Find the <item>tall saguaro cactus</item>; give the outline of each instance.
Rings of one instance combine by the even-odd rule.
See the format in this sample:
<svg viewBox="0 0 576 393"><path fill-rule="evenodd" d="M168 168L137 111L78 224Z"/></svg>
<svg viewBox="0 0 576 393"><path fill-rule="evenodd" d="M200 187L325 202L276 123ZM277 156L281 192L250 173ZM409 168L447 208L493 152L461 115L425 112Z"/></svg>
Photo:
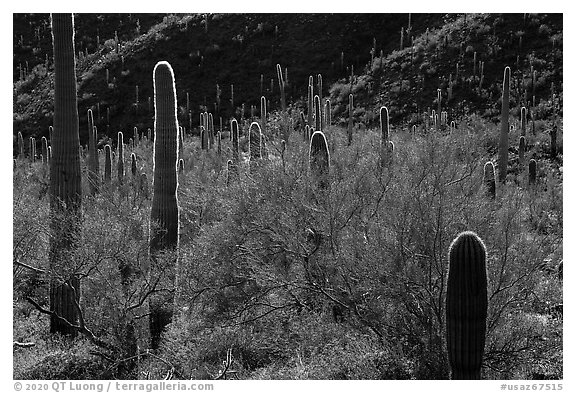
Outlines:
<svg viewBox="0 0 576 393"><path fill-rule="evenodd" d="M487 309L488 305L486 261L486 249L482 240L473 232L467 232L459 233L450 246L448 255L449 259L449 267L446 302L447 340L448 356L452 374L451 379L480 379L485 342Z"/></svg>
<svg viewBox="0 0 576 393"><path fill-rule="evenodd" d="M494 200L496 196L496 187L495 172L493 163L489 161L484 165L483 180L483 184L485 188L485 192Z"/></svg>
<svg viewBox="0 0 576 393"><path fill-rule="evenodd" d="M149 249L153 259L159 252L164 250L177 252L178 246L179 212L177 195L178 179L177 170L178 148L178 131L176 91L173 69L167 61L161 61L156 64L153 73L155 116L155 130L153 174L153 190ZM152 337L152 347L156 346L162 329L172 320L172 307L162 309L163 305L151 305L150 320L150 325Z"/></svg>
<svg viewBox="0 0 576 393"><path fill-rule="evenodd" d="M506 179L508 162L508 152L509 140L508 136L509 128L509 105L510 83L510 67L507 66L504 71L504 75L502 99L501 124L500 135L498 168L499 170L499 182L505 183Z"/></svg>
<svg viewBox="0 0 576 393"><path fill-rule="evenodd" d="M79 150L79 126L74 48L74 22L72 14L51 14L55 82L54 80L54 113L52 151L50 166L50 202L51 230L49 258L50 269L55 273L50 285L50 308L54 313L51 317L50 332L75 336L78 332L65 321L77 324L80 292L80 280L75 273L68 256L70 251L76 247L77 236L80 232L81 206L81 172Z"/></svg>
<svg viewBox="0 0 576 393"><path fill-rule="evenodd" d="M117 146L118 150L117 169L118 178L119 186L123 184L125 172L124 149L123 133L118 131Z"/></svg>

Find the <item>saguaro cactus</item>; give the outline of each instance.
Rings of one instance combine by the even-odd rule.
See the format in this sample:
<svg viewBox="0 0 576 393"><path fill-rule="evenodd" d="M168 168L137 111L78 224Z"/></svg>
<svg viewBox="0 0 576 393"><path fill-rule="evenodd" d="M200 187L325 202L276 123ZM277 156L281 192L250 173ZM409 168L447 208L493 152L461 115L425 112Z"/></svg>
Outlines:
<svg viewBox="0 0 576 393"><path fill-rule="evenodd" d="M137 162L136 155L137 154L133 153L131 155L131 172L133 179L136 179L137 171Z"/></svg>
<svg viewBox="0 0 576 393"><path fill-rule="evenodd" d="M285 86L285 84L282 71L280 64L277 64L277 74L281 97L281 108L284 113L287 109L286 105Z"/></svg>
<svg viewBox="0 0 576 393"><path fill-rule="evenodd" d="M448 255L449 261L449 268L446 301L447 344L449 361L452 372L451 379L480 379L485 342L487 309L488 305L486 261L486 249L482 240L473 232L463 232L456 237L450 246Z"/></svg>
<svg viewBox="0 0 576 393"><path fill-rule="evenodd" d="M509 142L508 138L509 124L509 105L510 83L510 68L507 66L504 71L503 91L502 98L501 125L500 135L498 168L499 172L499 182L505 183L506 179L508 162L508 150Z"/></svg>
<svg viewBox="0 0 576 393"><path fill-rule="evenodd" d="M329 99L326 99L325 104L325 116L326 120L325 123L325 127L328 128L331 126L331 104Z"/></svg>
<svg viewBox="0 0 576 393"><path fill-rule="evenodd" d="M179 212L177 195L178 179L177 171L178 147L178 131L176 91L173 69L168 62L162 61L156 64L153 73L155 116L154 130L155 128L153 175L153 195L152 200L150 238L149 246L151 257L155 258L159 251L168 250L177 251L178 245ZM152 347L156 346L162 329L170 322L172 314L172 308L162 310L162 306L151 306L150 321L152 340Z"/></svg>
<svg viewBox="0 0 576 393"><path fill-rule="evenodd" d="M249 155L251 163L256 160L263 158L263 139L261 129L257 122L252 122L250 126L248 134L249 140Z"/></svg>
<svg viewBox="0 0 576 393"><path fill-rule="evenodd" d="M524 166L525 162L525 155L526 145L526 141L524 136L520 136L519 143L518 155L519 159L519 164L522 168Z"/></svg>
<svg viewBox="0 0 576 393"><path fill-rule="evenodd" d="M104 182L108 183L111 181L112 159L112 153L111 148L109 144L107 144L104 149L105 157Z"/></svg>
<svg viewBox="0 0 576 393"><path fill-rule="evenodd" d="M533 185L536 184L536 177L537 167L537 163L535 159L531 159L529 162L529 185Z"/></svg>
<svg viewBox="0 0 576 393"><path fill-rule="evenodd" d="M322 131L322 123L321 119L322 115L321 108L321 104L320 99L318 95L314 95L314 113L315 121L314 126L317 131Z"/></svg>
<svg viewBox="0 0 576 393"><path fill-rule="evenodd" d="M18 132L18 156L20 159L24 158L24 146L23 137L21 132Z"/></svg>
<svg viewBox="0 0 576 393"><path fill-rule="evenodd" d="M62 319L76 325L78 318L78 303L80 295L80 280L74 273L68 255L70 250L76 247L77 237L80 231L81 199L81 172L79 150L79 127L74 49L74 22L72 14L51 14L54 66L54 114L52 148L52 154L50 166L50 200L51 230L49 258L50 269L57 273L64 273L63 283L55 278L50 282L50 309L55 313L51 316L50 331L73 336L78 332Z"/></svg>
<svg viewBox="0 0 576 393"><path fill-rule="evenodd" d="M124 166L124 151L123 134L122 132L118 132L117 146L118 150L117 168L118 178L119 185L122 185L123 183L125 171Z"/></svg>
<svg viewBox="0 0 576 393"><path fill-rule="evenodd" d="M97 149L96 145L97 131L93 118L93 113L90 108L87 113L88 123L89 154L88 161L88 179L89 187L91 195L95 195L98 191L99 181L99 163Z"/></svg>
<svg viewBox="0 0 576 393"><path fill-rule="evenodd" d="M260 110L261 116L260 124L261 126L262 131L264 134L266 130L267 114L266 99L263 95L261 98L261 112Z"/></svg>
<svg viewBox="0 0 576 393"><path fill-rule="evenodd" d="M485 188L486 193L494 200L496 196L496 188L495 171L494 166L492 162L487 162L484 166L483 180L483 184Z"/></svg>
<svg viewBox="0 0 576 393"><path fill-rule="evenodd" d="M525 107L523 106L521 109L521 136L526 136L526 131L527 115L527 111Z"/></svg>
<svg viewBox="0 0 576 393"><path fill-rule="evenodd" d="M42 160L43 165L48 163L48 146L47 139L43 136L41 139Z"/></svg>
<svg viewBox="0 0 576 393"><path fill-rule="evenodd" d="M309 158L309 164L310 172L319 189L323 189L325 190L329 188L329 179L330 157L327 140L323 132L321 131L315 131L310 139Z"/></svg>
<svg viewBox="0 0 576 393"><path fill-rule="evenodd" d="M348 145L349 147L352 143L353 135L353 94L349 94L348 115L348 131L347 129L348 137Z"/></svg>

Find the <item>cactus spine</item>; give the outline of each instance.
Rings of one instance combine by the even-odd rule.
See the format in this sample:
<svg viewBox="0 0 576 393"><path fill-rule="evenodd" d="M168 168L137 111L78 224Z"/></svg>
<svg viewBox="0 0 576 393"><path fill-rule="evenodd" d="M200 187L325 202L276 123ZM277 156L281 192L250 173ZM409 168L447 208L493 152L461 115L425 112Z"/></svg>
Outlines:
<svg viewBox="0 0 576 393"><path fill-rule="evenodd" d="M486 261L486 249L481 239L474 232L463 232L456 237L450 246L448 255L449 261L449 269L447 286L446 305L447 340L448 356L452 374L451 379L480 379L483 354L485 342L487 309L488 305Z"/></svg>
<svg viewBox="0 0 576 393"><path fill-rule="evenodd" d="M54 134L51 143L53 148L50 166L50 196L51 230L49 260L51 269L58 271L58 265L67 260L68 250L75 248L76 236L80 233L81 183L80 157L78 152L79 140L79 127L74 49L74 22L72 14L51 14L53 45L54 69ZM80 296L80 281L77 275L70 275L63 283L52 278L50 285L50 309L73 324L77 324L78 316L76 305ZM75 336L78 332L53 314L50 323L50 332Z"/></svg>
<svg viewBox="0 0 576 393"><path fill-rule="evenodd" d="M309 157L309 166L310 172L318 188L325 190L329 188L330 155L326 138L322 131L315 131L312 135L310 140Z"/></svg>
<svg viewBox="0 0 576 393"><path fill-rule="evenodd" d="M499 170L499 182L505 183L507 174L508 156L508 147L509 143L508 139L509 123L509 104L510 82L510 68L507 66L504 71L503 91L502 100L501 125L500 135L498 168Z"/></svg>

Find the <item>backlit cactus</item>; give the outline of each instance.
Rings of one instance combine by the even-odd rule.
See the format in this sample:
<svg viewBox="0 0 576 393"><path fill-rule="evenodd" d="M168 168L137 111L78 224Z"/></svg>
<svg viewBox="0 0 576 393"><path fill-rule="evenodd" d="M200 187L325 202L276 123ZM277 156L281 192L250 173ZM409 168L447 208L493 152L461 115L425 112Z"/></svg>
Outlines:
<svg viewBox="0 0 576 393"><path fill-rule="evenodd" d="M151 221L158 224L159 228L150 234L150 248L151 252L168 248L176 248L178 243L178 224L179 214L177 196L177 174L176 170L178 146L178 124L176 114L176 91L173 70L168 62L162 61L156 64L153 74L154 89L155 121L154 127L155 131L153 174L153 194L151 216Z"/></svg>
<svg viewBox="0 0 576 393"><path fill-rule="evenodd" d="M525 107L522 107L521 110L521 136L526 136L526 131L527 115L527 111Z"/></svg>
<svg viewBox="0 0 576 393"><path fill-rule="evenodd" d="M232 119L231 122L231 133L233 165L237 166L239 163L240 156L239 147L239 130L238 123L236 119Z"/></svg>
<svg viewBox="0 0 576 393"><path fill-rule="evenodd" d="M24 144L23 137L21 132L18 132L18 138L17 136L18 142L18 157L22 159L23 157L24 159Z"/></svg>
<svg viewBox="0 0 576 393"><path fill-rule="evenodd" d="M496 196L496 186L495 171L494 166L492 162L488 162L484 165L483 180L483 185L487 194L494 200Z"/></svg>
<svg viewBox="0 0 576 393"><path fill-rule="evenodd" d="M500 135L498 168L499 172L499 180L501 183L505 183L507 174L508 160L508 150L509 142L508 138L509 126L509 105L510 83L510 67L505 67L504 74L502 100L501 123Z"/></svg>
<svg viewBox="0 0 576 393"><path fill-rule="evenodd" d="M486 249L482 240L473 232L463 232L456 237L450 246L448 254L449 265L446 300L446 324L448 356L451 370L451 379L481 379L481 370L485 343L487 310L488 306L486 260Z"/></svg>
<svg viewBox="0 0 576 393"><path fill-rule="evenodd" d="M66 256L75 245L74 239L80 231L80 214L82 196L80 158L78 150L79 143L79 126L75 62L74 37L74 22L72 14L51 14L54 66L54 108L53 135L51 140L52 154L50 165L50 196L51 228L49 260L51 268L58 272L63 261L71 263ZM78 315L75 303L80 299L80 282L77 276L73 275L65 278L65 283L52 279L50 286L50 309L73 324L77 323ZM53 315L50 324L50 331L73 336L77 334L76 330Z"/></svg>
<svg viewBox="0 0 576 393"><path fill-rule="evenodd" d="M314 95L314 120L315 118L314 126L317 131L322 131L321 126L321 116L322 118L321 111L321 106L320 99L318 95Z"/></svg>
<svg viewBox="0 0 576 393"><path fill-rule="evenodd" d="M97 131L93 118L93 113L90 108L87 113L88 123L88 146L89 150L88 163L88 172L87 176L91 195L95 195L98 191L99 185L99 163L96 144L97 142Z"/></svg>
<svg viewBox="0 0 576 393"><path fill-rule="evenodd" d="M155 129L153 173L153 190L151 214L150 239L149 244L150 254L154 259L160 251L177 251L178 247L179 212L177 195L178 179L177 169L178 151L178 131L176 91L173 69L167 61L161 61L154 66L153 77L155 113L154 129ZM150 327L152 338L152 347L156 347L163 328L172 320L172 305L158 304L150 305Z"/></svg>
<svg viewBox="0 0 576 393"><path fill-rule="evenodd" d="M267 132L266 131L267 114L266 99L263 95L261 98L261 108L260 115L261 113L260 125L263 133Z"/></svg>
<svg viewBox="0 0 576 393"><path fill-rule="evenodd" d="M529 173L529 185L535 185L536 183L537 163L535 159L531 159L529 162L529 167L528 165Z"/></svg>
<svg viewBox="0 0 576 393"><path fill-rule="evenodd" d="M124 147L123 134L122 132L118 132L117 147L118 152L117 167L117 172L119 185L122 185L124 180L125 171L124 166L125 162L124 161Z"/></svg>
<svg viewBox="0 0 576 393"><path fill-rule="evenodd" d="M48 146L47 139L44 137L42 137L41 140L42 162L44 164L46 164L48 161Z"/></svg>
<svg viewBox="0 0 576 393"><path fill-rule="evenodd" d="M104 180L107 184L111 181L112 161L112 153L111 148L109 144L106 144L104 148L105 159L104 174Z"/></svg>
<svg viewBox="0 0 576 393"><path fill-rule="evenodd" d="M347 131L348 135L348 143L349 147L352 143L353 135L353 95L349 93L348 114L348 127Z"/></svg>
<svg viewBox="0 0 576 393"><path fill-rule="evenodd" d="M281 101L281 108L284 112L287 110L286 103L285 87L285 83L282 72L282 68L281 68L280 64L277 64L277 74L280 91Z"/></svg>
<svg viewBox="0 0 576 393"><path fill-rule="evenodd" d="M329 183L330 155L326 138L323 132L319 131L315 131L311 137L310 141L309 156L309 165L310 173L315 183L319 189L328 189L330 185Z"/></svg>
<svg viewBox="0 0 576 393"><path fill-rule="evenodd" d="M519 160L519 164L521 167L524 166L525 162L525 155L526 145L526 141L524 136L520 136L519 143L518 156Z"/></svg>
<svg viewBox="0 0 576 393"><path fill-rule="evenodd" d="M249 142L249 153L250 161L252 162L259 159L263 158L263 138L260 126L257 122L252 122L250 126L248 134Z"/></svg>
<svg viewBox="0 0 576 393"><path fill-rule="evenodd" d="M137 154L133 153L131 155L131 174L133 179L135 179L137 175L137 160L136 155Z"/></svg>
<svg viewBox="0 0 576 393"><path fill-rule="evenodd" d="M328 128L331 126L331 104L329 99L326 99L325 106L325 119L326 117L325 123L325 127Z"/></svg>

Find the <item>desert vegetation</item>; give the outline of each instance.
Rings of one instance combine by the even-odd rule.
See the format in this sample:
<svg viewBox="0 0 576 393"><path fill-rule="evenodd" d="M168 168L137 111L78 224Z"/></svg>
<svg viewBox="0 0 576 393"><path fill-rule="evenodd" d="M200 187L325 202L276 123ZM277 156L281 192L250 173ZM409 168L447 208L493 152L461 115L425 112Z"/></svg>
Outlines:
<svg viewBox="0 0 576 393"><path fill-rule="evenodd" d="M369 50L343 52L333 45L323 53L329 60L290 58L295 35L305 34L306 22L331 24L329 15L288 15L291 30L274 15L15 15L14 120L13 193L13 377L17 379L563 379L563 209L562 16L537 14L407 15L387 41L356 36ZM352 26L360 21L372 28L383 22L367 16L346 15ZM95 38L88 22L95 18L102 24ZM196 49L198 37L207 39L208 46ZM247 52L231 66L229 56ZM322 47L330 35L317 33Z"/></svg>

